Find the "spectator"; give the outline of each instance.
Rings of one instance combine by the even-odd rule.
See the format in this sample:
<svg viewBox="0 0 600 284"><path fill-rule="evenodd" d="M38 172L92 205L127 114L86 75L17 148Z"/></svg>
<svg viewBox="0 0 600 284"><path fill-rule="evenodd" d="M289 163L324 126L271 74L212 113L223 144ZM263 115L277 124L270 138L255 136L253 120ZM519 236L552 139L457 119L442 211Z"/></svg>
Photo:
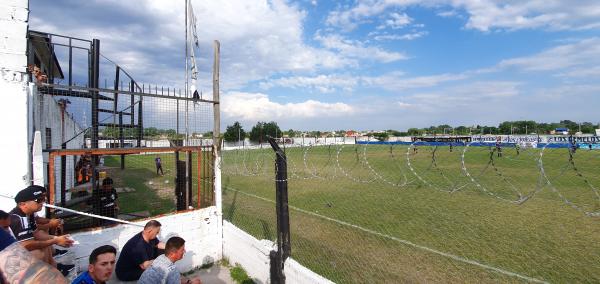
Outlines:
<svg viewBox="0 0 600 284"><path fill-rule="evenodd" d="M11 222L10 215L4 211L2 210L0 210L0 227L11 236L13 237L11 238L15 238L15 237L10 227Z"/></svg>
<svg viewBox="0 0 600 284"><path fill-rule="evenodd" d="M161 224L155 220L150 220L145 226L142 232L139 233L132 237L124 246L116 265L116 274L118 279L122 281L134 281L138 280L143 272L151 265L153 260L161 254L166 245L157 239L157 236L160 232Z"/></svg>
<svg viewBox="0 0 600 284"><path fill-rule="evenodd" d="M101 188L97 189L92 193L92 197L86 202L92 205L93 213L99 215L114 218L117 216L117 212L118 208L117 201L118 196L116 191L113 186L113 180L109 177L107 177L103 180ZM110 224L114 222L108 221L96 218L94 218L94 225L99 226L105 224Z"/></svg>
<svg viewBox="0 0 600 284"><path fill-rule="evenodd" d="M188 284L192 283L197 284L201 284L200 278L189 279L185 277L182 277L175 264L175 262L183 258L185 251L185 240L180 237L171 237L167 242L165 248L165 253L159 256L155 259L150 267L144 271L137 284L155 284L159 283L164 284Z"/></svg>
<svg viewBox="0 0 600 284"><path fill-rule="evenodd" d="M12 239L13 243L5 247L0 250L0 267L4 268L0 272L0 283L43 283L64 284L68 283L61 273L55 268L44 262L39 260L24 248ZM11 238L4 230L0 230L0 238L3 242L2 246L8 244L3 241Z"/></svg>
<svg viewBox="0 0 600 284"><path fill-rule="evenodd" d="M46 232L51 235L58 235L62 234L63 228L63 224L64 224L63 220L54 218L49 219L47 218L38 216L38 212L34 213L34 217L37 229L42 230ZM66 255L68 252L67 250L62 250L54 248L52 256L56 258ZM46 197L46 189L40 186L39 188L43 193L45 199Z"/></svg>
<svg viewBox="0 0 600 284"><path fill-rule="evenodd" d="M103 245L93 250L89 257L89 261L88 270L80 275L75 279L73 280L71 284L102 284L106 283L111 276L115 265L116 254L116 250L113 246L107 245Z"/></svg>
<svg viewBox="0 0 600 284"><path fill-rule="evenodd" d="M45 189L43 187L34 185L21 190L15 197L17 205L13 210L9 212L11 221L10 228L19 242L38 259L42 260L55 267L63 273L63 275L67 275L74 267L74 265L57 264L52 257L53 249L53 245L58 245L64 247L69 247L73 244L73 240L69 239L69 235L53 236L42 230L38 229L34 217L34 213L41 210L45 201L44 193Z"/></svg>
<svg viewBox="0 0 600 284"><path fill-rule="evenodd" d="M5 230L0 230L0 251L5 249L7 247L16 242L16 240L12 234L9 231ZM3 212L8 215L9 214L3 211L1 212ZM5 219L9 219L8 217Z"/></svg>

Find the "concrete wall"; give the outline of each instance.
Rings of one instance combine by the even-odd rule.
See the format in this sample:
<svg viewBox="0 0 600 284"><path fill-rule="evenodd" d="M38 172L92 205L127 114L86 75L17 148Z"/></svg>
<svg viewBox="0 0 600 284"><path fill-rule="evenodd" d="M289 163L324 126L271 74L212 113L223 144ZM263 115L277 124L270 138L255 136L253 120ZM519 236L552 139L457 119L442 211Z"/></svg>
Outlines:
<svg viewBox="0 0 600 284"><path fill-rule="evenodd" d="M76 136L75 135L81 133L83 129L77 124L70 114L68 104L64 116L64 129L62 121L62 111L60 106L55 98L49 95L44 95L38 92L35 86L31 84L30 89L33 100L33 131L40 131L43 149L60 149L63 142L70 140L75 137L73 140L67 143L67 149L78 149L83 147L84 142L84 138L83 134ZM75 166L77 157L71 156L66 156L66 189L73 187L75 182ZM60 201L59 191L61 187L61 180L60 176L61 170L60 157L55 160L56 201ZM46 145L46 131L47 127L51 130L50 145ZM48 163L48 153L44 153L44 169ZM46 186L48 183L48 178L45 174L44 179ZM63 138L63 131L64 133L64 141Z"/></svg>
<svg viewBox="0 0 600 284"><path fill-rule="evenodd" d="M158 239L165 242L172 236L180 236L186 240L186 253L183 259L176 263L181 272L186 272L207 263L212 263L221 259L222 237L218 227L218 220L216 212L216 207L209 207L203 209L182 213L153 218L162 224L161 232ZM89 255L94 248L107 244L115 246L119 254L127 241L133 236L141 231L142 227L127 225L120 225L115 227L84 232L73 234L71 237L80 243L69 249L72 254L74 262L78 267L79 271L85 271L87 267ZM143 226L148 220L135 222Z"/></svg>
<svg viewBox="0 0 600 284"><path fill-rule="evenodd" d="M2 160L0 164L0 171L2 179L2 187L0 193L13 196L28 184L30 179L29 173L28 120L28 95L26 68L27 61L26 54L26 37L28 26L28 18L29 12L27 0L2 0L0 4L0 92L1 96L0 109L0 119L3 123L2 132L3 139L0 140L0 156ZM15 205L12 200L2 198L0 202L0 209L9 210Z"/></svg>
<svg viewBox="0 0 600 284"><path fill-rule="evenodd" d="M254 279L256 283L270 283L270 267L269 252L276 247L272 241L268 240L258 240L229 222L223 220L223 257L228 258L231 264L238 263L244 268L250 277ZM297 262L291 258L288 258L285 263L284 272L286 276L286 283L334 283L315 273Z"/></svg>

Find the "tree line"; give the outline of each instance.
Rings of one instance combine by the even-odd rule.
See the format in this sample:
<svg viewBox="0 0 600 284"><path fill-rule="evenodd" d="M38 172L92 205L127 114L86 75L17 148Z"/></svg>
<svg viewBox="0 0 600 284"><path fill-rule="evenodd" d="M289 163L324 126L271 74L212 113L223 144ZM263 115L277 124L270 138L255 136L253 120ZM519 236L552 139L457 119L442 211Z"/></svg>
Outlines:
<svg viewBox="0 0 600 284"><path fill-rule="evenodd" d="M435 134L472 135L483 135L487 134L498 135L549 134L557 128L567 128L570 135L579 132L586 134L595 134L595 129L600 128L600 125L589 122L584 122L580 123L569 120L561 120L560 122L546 123L540 123L530 120L519 120L517 121L505 121L496 126L477 125L473 126L461 126L453 127L447 124L435 126L431 126L427 128L409 128L406 132L394 133L398 136L413 136L427 134L431 135Z"/></svg>
<svg viewBox="0 0 600 284"><path fill-rule="evenodd" d="M401 131L390 129L382 131L376 131L368 132L365 134L379 140L384 140L391 136L410 136L433 135L500 135L549 134L557 128L567 128L570 135L579 132L586 134L594 134L596 129L600 128L600 125L589 122L583 122L579 123L571 120L562 120L558 122L547 123L528 120L518 120L516 121L505 121L496 126L479 125L467 126L453 126L446 124L421 128L410 128L406 131ZM224 136L224 141L231 142L241 141L247 138L255 142L265 142L268 137L287 137L292 138L304 135L311 137L337 137L345 135L346 130L338 130L329 132L321 131L297 131L290 129L286 131L282 131L279 127L276 122L259 122L253 126L250 132L246 132L243 128L240 123L236 121L231 125L227 126Z"/></svg>
<svg viewBox="0 0 600 284"><path fill-rule="evenodd" d="M185 133L179 133L174 129L162 129L154 127L148 127L143 129L143 137L147 138L156 139L162 138L175 139L185 139ZM101 130L101 137L117 139L120 137L120 129L117 127L106 127ZM127 139L131 139L138 136L138 128L122 128L123 136ZM210 131L205 133L191 133L192 137L196 137L200 134L205 138L212 138L212 131ZM86 134L86 138L90 137L89 130Z"/></svg>

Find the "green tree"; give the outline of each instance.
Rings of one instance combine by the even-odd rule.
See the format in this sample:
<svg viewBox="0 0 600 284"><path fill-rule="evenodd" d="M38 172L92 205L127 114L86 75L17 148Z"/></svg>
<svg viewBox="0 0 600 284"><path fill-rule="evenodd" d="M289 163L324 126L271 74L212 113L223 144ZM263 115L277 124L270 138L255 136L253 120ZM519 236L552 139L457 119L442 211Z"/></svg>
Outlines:
<svg viewBox="0 0 600 284"><path fill-rule="evenodd" d="M282 132L276 122L272 121L267 123L259 121L250 131L250 140L256 142L263 143L267 141L267 137L282 137Z"/></svg>
<svg viewBox="0 0 600 284"><path fill-rule="evenodd" d="M155 127L147 127L149 128L144 128L144 136L147 137L154 137L159 136L159 132L157 128Z"/></svg>
<svg viewBox="0 0 600 284"><path fill-rule="evenodd" d="M289 138L293 138L296 137L296 132L294 130L290 129L289 129L286 134L287 134Z"/></svg>
<svg viewBox="0 0 600 284"><path fill-rule="evenodd" d="M420 130L417 128L409 128L407 131L408 135L413 136L418 136L420 134Z"/></svg>
<svg viewBox="0 0 600 284"><path fill-rule="evenodd" d="M582 133L588 133L592 134L595 133L595 126L590 122L584 122L582 123L581 124L581 129Z"/></svg>
<svg viewBox="0 0 600 284"><path fill-rule="evenodd" d="M238 121L235 121L233 125L229 126L226 127L226 131L224 134L223 139L228 142L240 141L244 139L246 134L242 127Z"/></svg>
<svg viewBox="0 0 600 284"><path fill-rule="evenodd" d="M459 126L455 128L454 129L454 133L458 135L464 135L469 133L469 131L467 127L465 126Z"/></svg>

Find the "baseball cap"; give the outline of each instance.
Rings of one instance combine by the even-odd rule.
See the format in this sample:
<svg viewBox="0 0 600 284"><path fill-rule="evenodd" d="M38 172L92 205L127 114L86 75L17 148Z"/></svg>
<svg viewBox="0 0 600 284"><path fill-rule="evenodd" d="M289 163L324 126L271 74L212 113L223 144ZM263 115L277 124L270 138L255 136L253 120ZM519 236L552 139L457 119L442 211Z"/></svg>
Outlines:
<svg viewBox="0 0 600 284"><path fill-rule="evenodd" d="M15 197L15 202L20 203L18 202L23 202L36 200L40 199L44 197L46 191L44 187L36 185L32 185L18 192L16 196Z"/></svg>

